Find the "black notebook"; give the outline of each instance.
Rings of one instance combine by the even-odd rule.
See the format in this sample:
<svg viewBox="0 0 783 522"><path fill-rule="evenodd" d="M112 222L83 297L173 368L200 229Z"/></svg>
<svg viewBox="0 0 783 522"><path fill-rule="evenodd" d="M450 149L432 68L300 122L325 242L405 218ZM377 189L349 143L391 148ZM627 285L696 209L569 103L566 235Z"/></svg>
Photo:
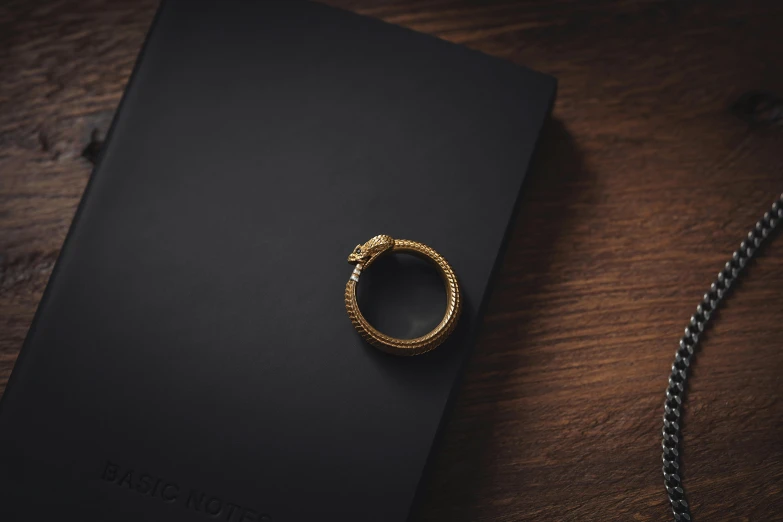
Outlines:
<svg viewBox="0 0 783 522"><path fill-rule="evenodd" d="M170 0L164 3L151 30L0 406L0 519L4 522L76 520L83 522L164 521L405 522L448 405L473 342L533 149L554 97L554 78L415 32L314 3ZM461 281L465 309L458 329L446 343L429 354L407 358L386 355L362 341L346 315L342 296L353 267L345 261L352 249L378 233L423 242L447 258ZM440 318L441 282L420 266L394 259L363 274L360 301L381 330L413 334Z"/></svg>

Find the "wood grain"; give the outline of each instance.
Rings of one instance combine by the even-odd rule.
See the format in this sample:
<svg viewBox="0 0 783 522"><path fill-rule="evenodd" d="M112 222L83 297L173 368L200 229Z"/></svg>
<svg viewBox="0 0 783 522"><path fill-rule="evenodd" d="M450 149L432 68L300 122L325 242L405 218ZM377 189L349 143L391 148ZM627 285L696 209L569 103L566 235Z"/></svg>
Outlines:
<svg viewBox="0 0 783 522"><path fill-rule="evenodd" d="M478 346L413 520L418 521L617 520L656 521L669 519L660 470L660 427L665 384L679 336L704 291L753 223L783 189L783 130L743 122L731 109L733 102L750 89L783 93L783 4L777 1L549 1L507 2L330 0L332 4L435 35L558 76L560 89L553 120L546 129ZM94 130L105 133L154 12L155 1L50 1L5 1L0 8L0 388L5 385L91 169L81 154ZM697 520L783 520L783 319L783 239L778 239L754 262L710 330L693 373L684 426L684 473Z"/></svg>

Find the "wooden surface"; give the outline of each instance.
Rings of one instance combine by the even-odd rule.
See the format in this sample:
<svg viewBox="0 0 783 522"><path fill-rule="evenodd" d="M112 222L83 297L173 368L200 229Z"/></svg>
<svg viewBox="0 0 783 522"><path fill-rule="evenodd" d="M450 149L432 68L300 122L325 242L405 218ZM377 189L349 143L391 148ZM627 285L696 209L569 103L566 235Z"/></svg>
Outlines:
<svg viewBox="0 0 783 522"><path fill-rule="evenodd" d="M481 337L414 519L418 522L448 521L587 520L657 521L670 519L661 477L660 434L664 389L678 339L694 307L731 252L783 188L783 129L746 123L730 109L740 94L757 88L783 94L783 3L776 1L558 1L500 2L331 0L334 4L463 44L557 76L561 85L552 123L547 127ZM155 9L154 1L34 1L0 3L0 388L5 385L92 167L81 155L93 132L105 133ZM696 520L783 520L783 300L783 238L778 239L753 263L708 334L693 374L684 427L685 476Z"/></svg>

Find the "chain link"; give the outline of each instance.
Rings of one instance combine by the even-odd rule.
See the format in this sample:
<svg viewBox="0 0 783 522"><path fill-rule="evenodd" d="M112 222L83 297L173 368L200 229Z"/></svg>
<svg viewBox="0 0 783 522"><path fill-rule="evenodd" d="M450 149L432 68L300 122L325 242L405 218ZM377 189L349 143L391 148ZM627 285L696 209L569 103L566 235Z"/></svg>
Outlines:
<svg viewBox="0 0 783 522"><path fill-rule="evenodd" d="M726 264L715 280L692 316L681 340L671 369L664 408L662 438L664 482L676 521L693 521L683 486L680 470L680 419L689 368L701 335L710 319L734 281L762 243L783 219L783 193L779 198L757 223Z"/></svg>

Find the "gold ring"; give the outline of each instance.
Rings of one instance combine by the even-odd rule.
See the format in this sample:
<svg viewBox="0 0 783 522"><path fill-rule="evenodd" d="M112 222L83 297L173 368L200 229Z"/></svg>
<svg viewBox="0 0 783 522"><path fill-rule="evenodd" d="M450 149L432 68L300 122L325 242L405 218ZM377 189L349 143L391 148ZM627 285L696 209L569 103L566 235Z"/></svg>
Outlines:
<svg viewBox="0 0 783 522"><path fill-rule="evenodd" d="M456 327L461 311L461 301L460 290L457 278L453 270L446 260L434 250L426 245L414 241L395 239L387 235L378 235L353 250L348 258L348 262L356 266L346 286L345 295L346 309L354 327L367 342L385 352L392 354L409 356L421 354L432 350L444 342ZM434 329L423 336L411 339L398 339L379 332L363 316L357 304L356 288L362 271L368 269L376 259L388 253L407 253L415 255L433 263L437 268L444 282L447 295L447 305L444 317Z"/></svg>

